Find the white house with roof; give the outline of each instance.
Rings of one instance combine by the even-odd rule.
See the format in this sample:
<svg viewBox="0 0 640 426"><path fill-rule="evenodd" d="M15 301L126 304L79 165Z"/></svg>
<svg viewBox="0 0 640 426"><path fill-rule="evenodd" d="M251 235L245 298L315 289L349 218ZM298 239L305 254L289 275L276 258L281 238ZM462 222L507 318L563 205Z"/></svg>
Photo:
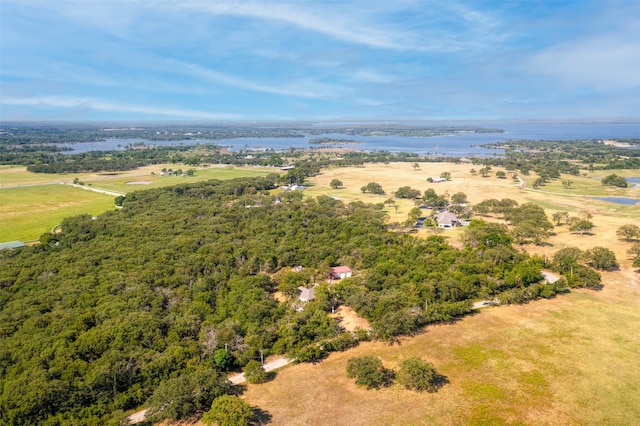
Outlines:
<svg viewBox="0 0 640 426"><path fill-rule="evenodd" d="M461 225L461 222L457 216L449 211L445 210L436 215L435 219L438 224L438 227L443 228L450 228Z"/></svg>
<svg viewBox="0 0 640 426"><path fill-rule="evenodd" d="M347 278L352 276L352 270L347 266L339 266L335 267L331 267L331 277L334 279L340 279Z"/></svg>

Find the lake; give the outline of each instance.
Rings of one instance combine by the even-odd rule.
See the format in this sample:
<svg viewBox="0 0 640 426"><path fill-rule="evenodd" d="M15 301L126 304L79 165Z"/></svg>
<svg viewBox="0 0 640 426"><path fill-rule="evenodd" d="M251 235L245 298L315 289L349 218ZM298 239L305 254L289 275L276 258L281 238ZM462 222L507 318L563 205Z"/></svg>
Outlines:
<svg viewBox="0 0 640 426"><path fill-rule="evenodd" d="M281 151L293 148L310 148L319 146L309 144L309 140L324 137L360 141L360 144L337 145L331 146L370 151L408 152L420 155L441 156L491 156L503 154L503 150L482 148L478 145L504 142L510 140L552 140L640 138L640 122L593 122L581 123L571 122L567 123L557 122L436 122L402 123L406 125L439 126L472 126L503 129L505 133L457 133L449 135L428 137L380 136L358 136L338 134L308 135L298 138L247 138L212 140L150 141L139 139L111 139L104 141L60 145L73 149L66 153L79 153L91 151L122 150L128 145L143 143L147 145L166 146L174 146L212 143L228 147L234 151L250 149L255 150L264 150L269 149Z"/></svg>
<svg viewBox="0 0 640 426"><path fill-rule="evenodd" d="M629 205L636 205L640 203L640 199L634 199L618 197L591 197L592 199L620 204Z"/></svg>

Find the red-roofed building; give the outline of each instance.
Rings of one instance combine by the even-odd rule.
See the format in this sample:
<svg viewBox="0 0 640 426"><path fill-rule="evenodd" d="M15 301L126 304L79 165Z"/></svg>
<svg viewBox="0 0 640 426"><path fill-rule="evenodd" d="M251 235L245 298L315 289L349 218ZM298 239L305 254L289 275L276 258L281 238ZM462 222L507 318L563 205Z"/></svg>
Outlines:
<svg viewBox="0 0 640 426"><path fill-rule="evenodd" d="M332 267L331 270L331 275L333 279L340 279L347 278L352 276L352 271L349 267L345 266L338 266L336 267Z"/></svg>

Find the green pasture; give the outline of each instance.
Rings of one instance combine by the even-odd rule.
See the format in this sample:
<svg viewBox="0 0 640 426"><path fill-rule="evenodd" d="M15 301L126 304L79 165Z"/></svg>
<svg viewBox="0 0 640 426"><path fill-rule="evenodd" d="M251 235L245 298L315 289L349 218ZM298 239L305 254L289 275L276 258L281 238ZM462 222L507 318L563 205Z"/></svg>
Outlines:
<svg viewBox="0 0 640 426"><path fill-rule="evenodd" d="M572 196L576 195L599 196L630 197L635 197L640 196L640 188L632 188L633 184L628 188L620 188L602 185L601 178L614 173L620 176L628 176L637 175L639 171L631 170L608 170L606 171L599 171L588 176L580 176L564 175L559 179L552 180L539 188L540 191L549 192L553 192L562 195ZM527 176L528 188L534 179ZM563 184L563 181L571 181L570 185L566 188Z"/></svg>
<svg viewBox="0 0 640 426"><path fill-rule="evenodd" d="M85 185L124 193L140 190L215 179L225 180L241 177L263 176L280 171L274 168L242 167L213 167L197 169L194 176L160 176L163 167L176 169L181 168L186 172L190 167L181 165L158 165L157 167L147 168L132 171L111 173L47 174L27 172L25 166L0 166L0 242L16 240L26 241L38 239L41 234L48 231L61 222L63 218L85 213L95 215L114 208L114 196L57 184L57 182L70 182L77 178ZM145 184L131 184L131 182L145 182Z"/></svg>
<svg viewBox="0 0 640 426"><path fill-rule="evenodd" d="M5 165L0 165L0 188L12 187L16 186L37 185L47 183L61 182L66 181L73 181L76 176L81 180L87 176L92 175L88 173L74 174L53 174L35 173L27 171L25 166Z"/></svg>
<svg viewBox="0 0 640 426"><path fill-rule="evenodd" d="M85 213L93 215L97 215L114 208L114 197L64 185L53 184L18 188L0 189L0 241L4 242L15 240L27 241L37 239L43 233L48 231L61 222L63 218Z"/></svg>
<svg viewBox="0 0 640 426"><path fill-rule="evenodd" d="M242 177L266 176L272 173L278 173L279 169L270 168L246 167L237 168L233 167L220 167L202 168L195 171L194 176L163 176L159 174L164 166L160 166L155 170L145 173L136 173L130 172L112 175L102 175L85 178L83 182L92 184L94 186L101 188L124 193L143 189L156 188L181 184L198 182L213 179L225 180ZM177 166L173 165L174 170L181 168L185 172L190 168L187 166Z"/></svg>

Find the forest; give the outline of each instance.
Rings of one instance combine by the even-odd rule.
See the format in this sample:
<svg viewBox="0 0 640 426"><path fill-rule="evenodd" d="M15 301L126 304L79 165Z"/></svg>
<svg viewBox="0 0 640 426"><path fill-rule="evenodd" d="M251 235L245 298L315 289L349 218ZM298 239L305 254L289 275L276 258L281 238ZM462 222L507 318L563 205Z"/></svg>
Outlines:
<svg viewBox="0 0 640 426"><path fill-rule="evenodd" d="M276 176L199 183L133 192L122 201L122 208L94 217L83 215L65 219L58 234L43 233L39 245L0 253L0 423L20 425L117 424L126 417L126 412L144 405L151 409L150 420L179 419L209 409L215 397L236 392L224 378L227 368L240 368L263 355L285 354L301 362L320 360L331 351L343 350L366 338L392 341L398 336L414 333L428 323L452 321L471 312L474 300L496 299L506 303L519 303L542 297L549 298L564 290L568 282L562 279L551 285L542 280L540 272L544 259L526 254L512 245L513 238L507 226L474 220L464 234L464 248L452 248L441 235L423 238L387 229L383 204L345 203L330 197L304 198L300 192L275 192ZM372 324L371 331L345 332L328 313L340 303L350 307ZM300 307L291 286L294 266L305 268L298 281L307 286L317 283L315 300ZM331 266L349 265L355 276L330 283L327 278ZM514 220L533 208L524 204L512 214ZM288 297L281 303L273 295L279 290ZM227 352L229 362L220 363L220 351Z"/></svg>

